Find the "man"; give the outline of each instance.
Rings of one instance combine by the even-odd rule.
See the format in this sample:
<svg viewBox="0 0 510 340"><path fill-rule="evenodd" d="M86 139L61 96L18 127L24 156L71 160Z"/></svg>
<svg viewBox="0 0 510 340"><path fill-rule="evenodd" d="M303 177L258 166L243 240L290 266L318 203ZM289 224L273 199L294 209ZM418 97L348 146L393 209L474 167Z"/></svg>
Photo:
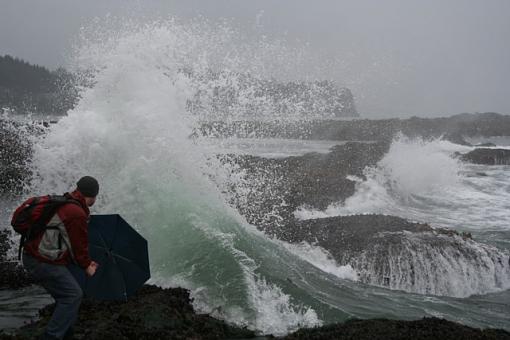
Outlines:
<svg viewBox="0 0 510 340"><path fill-rule="evenodd" d="M89 207L94 204L99 190L99 184L93 177L85 176L79 180L75 191L64 195L73 200L73 203L68 203L59 207L42 234L27 242L24 246L23 263L28 272L49 292L56 302L56 307L44 333L40 339L55 339L72 338L72 327L77 318L83 293L81 288L66 266L72 262L83 268L88 276L93 276L99 264L91 260L88 249L88 229Z"/></svg>

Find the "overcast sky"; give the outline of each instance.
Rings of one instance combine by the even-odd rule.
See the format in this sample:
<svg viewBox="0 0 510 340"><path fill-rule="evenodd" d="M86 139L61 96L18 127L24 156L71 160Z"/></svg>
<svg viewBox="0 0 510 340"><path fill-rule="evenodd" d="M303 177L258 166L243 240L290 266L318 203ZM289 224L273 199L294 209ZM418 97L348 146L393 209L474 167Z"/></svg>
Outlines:
<svg viewBox="0 0 510 340"><path fill-rule="evenodd" d="M95 17L103 17L109 13L115 15L137 16L150 20L159 17L175 16L182 18L191 18L201 15L212 20L228 18L250 31L257 24L259 32L292 40L307 41L312 49L329 58L342 61L341 65L328 71L328 75L339 84L352 88L360 113L366 117L419 115L424 116L449 115L462 112L478 112L493 111L510 114L510 0L330 0L274 0L270 1L226 0L137 0L0 0L0 55L8 54L51 68L65 65L65 57L81 26L86 25Z"/></svg>

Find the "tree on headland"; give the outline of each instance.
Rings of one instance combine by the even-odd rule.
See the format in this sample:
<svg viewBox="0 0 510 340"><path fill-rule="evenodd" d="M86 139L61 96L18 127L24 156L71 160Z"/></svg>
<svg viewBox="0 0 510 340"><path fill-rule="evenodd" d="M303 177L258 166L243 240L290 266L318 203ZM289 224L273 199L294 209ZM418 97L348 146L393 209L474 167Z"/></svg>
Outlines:
<svg viewBox="0 0 510 340"><path fill-rule="evenodd" d="M73 107L76 101L77 95L72 85L73 79L72 75L62 68L55 71L51 71L44 67L30 64L22 59L16 58L9 55L0 56L0 108L7 108L19 114L25 113L48 114L63 114Z"/></svg>

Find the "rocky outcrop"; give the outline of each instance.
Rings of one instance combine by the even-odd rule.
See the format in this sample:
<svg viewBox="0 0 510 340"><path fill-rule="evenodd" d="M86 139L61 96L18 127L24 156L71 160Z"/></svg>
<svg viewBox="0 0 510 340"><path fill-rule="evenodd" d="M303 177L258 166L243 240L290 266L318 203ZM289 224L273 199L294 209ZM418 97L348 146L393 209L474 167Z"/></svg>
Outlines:
<svg viewBox="0 0 510 340"><path fill-rule="evenodd" d="M413 223L398 217L372 214L368 215L341 216L300 221L296 221L288 228L293 228L293 234L288 236L282 235L287 242L298 243L304 241L316 244L324 248L329 250L334 257L340 259L346 253L356 253L362 251L370 246L372 242L371 239L383 232L392 233L406 231L415 233L422 232L432 232L433 230L429 225L425 224Z"/></svg>
<svg viewBox="0 0 510 340"><path fill-rule="evenodd" d="M19 262L8 255L10 249L16 249L16 245L10 240L10 232L7 230L1 230L0 233L0 289L15 289L27 286L33 283L33 281L27 274Z"/></svg>
<svg viewBox="0 0 510 340"><path fill-rule="evenodd" d="M489 142L484 142L486 143L482 143L474 145L476 147L496 147L497 145L493 143Z"/></svg>
<svg viewBox="0 0 510 340"><path fill-rule="evenodd" d="M388 143L348 143L334 147L328 154L311 153L301 156L278 159L267 159L251 156L238 156L224 161L234 161L243 171L245 183L237 183L231 187L232 202L251 224L256 226L267 234L290 243L306 242L325 248L339 265L351 265L359 274L359 279L364 283L417 293L463 297L476 294L509 288L510 276L509 254L492 247L474 241L468 233L460 234L453 230L432 228L426 224L414 223L394 216L374 215L341 216L300 221L293 214L299 206L323 210L333 203L342 202L355 192L355 184L348 175L363 177L363 169L367 166L375 166L388 149ZM455 281L466 283L455 286Z"/></svg>
<svg viewBox="0 0 510 340"><path fill-rule="evenodd" d="M311 329L302 329L285 337L284 339L293 340L303 339L310 340L329 339L346 340L350 339L365 340L381 339L396 340L428 340L437 339L446 340L469 339L510 339L510 333L504 330L490 329L480 330L442 319L436 318L424 318L420 320L410 321L381 319L361 320L349 320L344 323L335 324Z"/></svg>
<svg viewBox="0 0 510 340"><path fill-rule="evenodd" d="M281 229L278 237L292 243L306 242L320 246L328 251L340 265L351 265L359 274L359 279L364 283L422 294L443 295L462 297L510 288L510 256L507 252L473 241L470 234L443 229L433 229L426 224L414 223L394 216L376 215L358 215L354 216L341 216L300 221Z"/></svg>
<svg viewBox="0 0 510 340"><path fill-rule="evenodd" d="M251 224L256 226L267 234L290 243L306 242L325 248L339 265L351 265L359 274L360 281L368 284L416 293L462 297L510 288L510 261L508 253L472 240L470 234L460 234L452 230L432 228L426 224L414 223L394 216L374 215L341 216L300 221L293 216L296 209L303 206L323 210L333 203L342 202L355 192L355 183L349 179L348 175L363 177L363 169L367 166L375 166L387 150L388 143L349 143L334 147L329 154L307 154L303 156L271 159L249 156L233 158L243 171L245 183L232 185L232 202Z"/></svg>
<svg viewBox="0 0 510 340"><path fill-rule="evenodd" d="M375 120L365 119L343 120L288 121L279 119L271 122L237 121L229 122L206 122L200 128L201 132L207 135L219 137L224 136L251 137L296 138L318 140L327 140L358 141L363 140L382 141L390 141L399 133L412 137L437 138L443 136L455 142L459 141L463 144L467 143L464 138L471 137L510 136L510 116L496 113L479 113L477 114L461 114L450 117L436 118L422 118L414 117L407 119L383 119Z"/></svg>
<svg viewBox="0 0 510 340"><path fill-rule="evenodd" d="M0 195L8 195L20 192L26 179L30 174L30 170L26 165L31 156L32 152L30 143L27 136L22 132L29 127L15 122L0 118Z"/></svg>
<svg viewBox="0 0 510 340"><path fill-rule="evenodd" d="M83 301L77 322L74 328L74 339L219 339L227 339L254 338L255 334L249 330L234 326L206 315L197 314L191 304L191 299L187 290L181 288L167 289L146 285L126 302L96 302L88 300ZM51 305L41 310L39 320L18 330L15 335L0 334L0 339L33 339L42 334L55 306Z"/></svg>
<svg viewBox="0 0 510 340"><path fill-rule="evenodd" d="M493 165L510 165L510 150L508 149L481 148L478 148L461 156L461 160L472 163L476 164Z"/></svg>
<svg viewBox="0 0 510 340"><path fill-rule="evenodd" d="M463 136L458 133L448 133L441 138L452 143L461 145L466 146L472 146L470 143L465 140Z"/></svg>
<svg viewBox="0 0 510 340"><path fill-rule="evenodd" d="M198 315L193 309L188 291L179 288L173 289L163 289L153 286L145 286L125 303L121 302L101 302L83 301L78 320L74 328L74 339L244 339L257 338L253 331L226 324L222 321L214 319L207 315ZM341 323L331 324L320 327L300 330L279 339L424 339L510 339L510 332L498 329L489 329L481 330L438 318L425 318L413 321L378 319L360 320L354 319ZM10 334L3 333L0 329L0 340L18 340L33 339L42 334L55 305L50 305L40 311L40 319Z"/></svg>
<svg viewBox="0 0 510 340"><path fill-rule="evenodd" d="M3 117L0 116L0 196L5 197L10 197L15 196L21 193L24 187L28 184L28 180L32 174L32 170L30 167L30 162L33 152L32 143L36 138L41 137L46 133L48 127L57 121L44 121L22 122L11 119L7 116Z"/></svg>
<svg viewBox="0 0 510 340"><path fill-rule="evenodd" d="M6 261L7 257L8 250L11 248L11 243L9 240L9 234L7 230L0 230L0 261Z"/></svg>
<svg viewBox="0 0 510 340"><path fill-rule="evenodd" d="M271 235L279 235L278 228L288 225L288 221L294 221L294 211L302 205L324 210L329 205L336 202L342 202L353 194L355 190L355 182L346 177L350 175L363 177L363 169L367 166L374 166L388 150L389 144L385 143L360 143L352 142L342 145L334 146L328 154L311 153L300 156L277 159L270 159L253 156L241 156L231 155L221 157L222 161L234 164L243 170L243 181L235 183L227 189L231 192L231 201L250 222Z"/></svg>

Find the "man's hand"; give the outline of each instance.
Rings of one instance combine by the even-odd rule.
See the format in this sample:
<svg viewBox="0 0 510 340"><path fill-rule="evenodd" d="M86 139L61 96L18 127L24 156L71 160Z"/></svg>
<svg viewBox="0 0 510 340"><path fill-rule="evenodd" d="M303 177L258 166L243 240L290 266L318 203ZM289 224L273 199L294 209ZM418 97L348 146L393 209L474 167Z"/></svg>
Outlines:
<svg viewBox="0 0 510 340"><path fill-rule="evenodd" d="M93 261L92 261L89 266L85 269L86 274L90 277L94 275L99 265L99 264Z"/></svg>

